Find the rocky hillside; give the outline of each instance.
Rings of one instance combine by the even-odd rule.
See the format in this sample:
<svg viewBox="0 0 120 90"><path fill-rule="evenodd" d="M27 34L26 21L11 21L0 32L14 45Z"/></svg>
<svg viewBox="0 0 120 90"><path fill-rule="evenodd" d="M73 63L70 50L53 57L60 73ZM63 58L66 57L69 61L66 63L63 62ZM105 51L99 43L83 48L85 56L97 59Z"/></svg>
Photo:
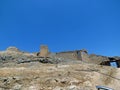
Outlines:
<svg viewBox="0 0 120 90"><path fill-rule="evenodd" d="M23 52L14 47L10 47L5 51L1 51L0 54L0 90L97 90L96 87L97 85L109 87L114 89L115 90L120 90L120 69L118 68L114 68L109 66L105 66L87 63L80 61L65 59L55 57L54 55L50 58L44 58L38 57L37 58L36 53L29 53Z"/></svg>

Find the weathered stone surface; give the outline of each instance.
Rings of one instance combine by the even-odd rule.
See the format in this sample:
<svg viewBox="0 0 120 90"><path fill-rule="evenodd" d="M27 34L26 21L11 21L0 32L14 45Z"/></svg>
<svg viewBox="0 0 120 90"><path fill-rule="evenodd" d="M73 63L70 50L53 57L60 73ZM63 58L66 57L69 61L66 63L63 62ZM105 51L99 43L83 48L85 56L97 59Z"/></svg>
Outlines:
<svg viewBox="0 0 120 90"><path fill-rule="evenodd" d="M48 55L48 57L47 58L45 53L42 53L46 56L44 57L38 56L35 54L28 53L22 52L14 48L11 48L6 51L0 52L0 89L3 90L62 90L96 90L96 86L100 85L105 86L112 88L116 90L119 90L120 86L120 77L119 79L120 73L120 69L118 68L114 68L109 66L97 65L101 63L101 62L108 61L111 59L119 60L120 58L118 57L108 57L96 55L88 55L87 51L85 50L77 50L70 52L65 52L61 54L62 53L52 53ZM78 58L76 55L77 53L78 57L80 53L80 59L82 60L78 60ZM44 52L48 53L48 50Z"/></svg>
<svg viewBox="0 0 120 90"><path fill-rule="evenodd" d="M78 50L72 51L60 52L56 54L57 57L61 57L65 59L79 60L88 62L90 58L89 57L88 52L87 54L87 50L83 49L84 50Z"/></svg>
<svg viewBox="0 0 120 90"><path fill-rule="evenodd" d="M98 55L93 54L89 55L89 57L91 61L91 63L98 64L99 66L102 62L107 61L109 61L108 57L99 55Z"/></svg>
<svg viewBox="0 0 120 90"><path fill-rule="evenodd" d="M14 47L8 47L7 50L8 51L20 52L20 50L18 48Z"/></svg>
<svg viewBox="0 0 120 90"><path fill-rule="evenodd" d="M51 90L57 90L61 89L66 90L96 90L96 88L94 88L98 85L102 85L105 86L110 87L116 90L119 90L120 86L119 87L120 80L119 76L120 74L120 70L118 69L107 67L100 66L96 65L92 66L94 65L84 63L82 64L70 64L64 65L58 64L58 66L49 64L40 64L38 65L34 64L33 63L31 68L30 64L31 65L29 62L28 64L22 65L18 67L14 67L12 68L8 67L4 68L0 68L0 84L2 88L14 89L29 90L35 89L36 90L40 90L40 88L46 90L50 89Z"/></svg>
<svg viewBox="0 0 120 90"><path fill-rule="evenodd" d="M39 56L42 57L47 57L49 53L48 46L44 45L41 45L40 48L40 52Z"/></svg>

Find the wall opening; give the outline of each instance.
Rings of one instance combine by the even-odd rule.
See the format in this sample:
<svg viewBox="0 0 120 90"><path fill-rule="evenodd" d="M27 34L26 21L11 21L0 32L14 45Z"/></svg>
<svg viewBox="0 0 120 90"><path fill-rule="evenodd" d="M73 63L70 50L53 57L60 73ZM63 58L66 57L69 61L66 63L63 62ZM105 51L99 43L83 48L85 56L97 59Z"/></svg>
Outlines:
<svg viewBox="0 0 120 90"><path fill-rule="evenodd" d="M110 61L110 66L117 68L118 68L118 64L117 61Z"/></svg>

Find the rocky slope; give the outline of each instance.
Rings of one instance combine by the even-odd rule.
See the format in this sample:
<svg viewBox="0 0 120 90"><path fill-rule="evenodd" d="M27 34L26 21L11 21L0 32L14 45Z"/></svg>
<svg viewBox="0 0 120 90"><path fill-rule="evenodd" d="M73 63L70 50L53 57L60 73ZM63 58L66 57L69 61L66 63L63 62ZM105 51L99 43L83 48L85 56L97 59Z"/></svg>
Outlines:
<svg viewBox="0 0 120 90"><path fill-rule="evenodd" d="M98 85L102 86L106 86L114 89L115 90L119 90L120 86L120 69L118 68L113 68L108 66L104 66L93 64L83 62L79 61L71 60L62 60L61 58L57 58L53 57L54 58L48 58L46 62L41 62L41 60L45 60L47 59L42 59L33 54L22 52L17 49L13 48L10 48L6 51L0 52L0 90L97 90L96 87ZM53 61L55 62L57 63L53 63ZM22 61L27 61L25 62Z"/></svg>

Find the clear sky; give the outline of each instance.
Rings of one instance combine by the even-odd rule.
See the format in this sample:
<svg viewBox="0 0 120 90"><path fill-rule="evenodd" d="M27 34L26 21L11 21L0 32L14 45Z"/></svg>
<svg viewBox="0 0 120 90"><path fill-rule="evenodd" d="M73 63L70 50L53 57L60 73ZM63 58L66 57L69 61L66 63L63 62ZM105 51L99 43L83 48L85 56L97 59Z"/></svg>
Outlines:
<svg viewBox="0 0 120 90"><path fill-rule="evenodd" d="M22 50L30 52L35 52L39 51L39 48L40 44L44 44L49 46L50 50L53 52L81 49L83 48L87 49L90 53L94 53L102 55L113 56L120 56L120 0L0 0L0 50L4 50L9 46L15 46Z"/></svg>

